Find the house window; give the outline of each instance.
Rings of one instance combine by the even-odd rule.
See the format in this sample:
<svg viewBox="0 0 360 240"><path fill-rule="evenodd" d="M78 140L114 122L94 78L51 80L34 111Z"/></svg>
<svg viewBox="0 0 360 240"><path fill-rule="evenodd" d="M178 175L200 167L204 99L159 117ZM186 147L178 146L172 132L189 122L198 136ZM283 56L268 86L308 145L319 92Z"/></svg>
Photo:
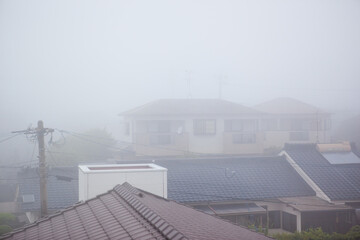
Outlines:
<svg viewBox="0 0 360 240"><path fill-rule="evenodd" d="M246 119L241 120L237 119L232 119L234 120L225 120L225 131L230 132L236 132L247 131L251 131L253 132L257 130L257 122L256 120Z"/></svg>
<svg viewBox="0 0 360 240"><path fill-rule="evenodd" d="M290 132L289 135L289 140L292 141L308 141L309 139L309 133L307 132Z"/></svg>
<svg viewBox="0 0 360 240"><path fill-rule="evenodd" d="M280 130L287 131L305 131L307 130L314 131L322 129L320 122L319 122L315 119L281 119L280 122Z"/></svg>
<svg viewBox="0 0 360 240"><path fill-rule="evenodd" d="M256 142L256 135L254 134L233 134L233 144L252 144Z"/></svg>
<svg viewBox="0 0 360 240"><path fill-rule="evenodd" d="M276 119L266 119L262 120L262 130L269 131L274 131L278 130L278 120Z"/></svg>
<svg viewBox="0 0 360 240"><path fill-rule="evenodd" d="M324 130L330 130L331 128L331 119L324 119Z"/></svg>
<svg viewBox="0 0 360 240"><path fill-rule="evenodd" d="M130 133L130 123L129 122L125 122L124 127L124 133L125 135L129 135Z"/></svg>
<svg viewBox="0 0 360 240"><path fill-rule="evenodd" d="M216 121L214 120L194 120L194 134L197 135L212 135L216 134Z"/></svg>
<svg viewBox="0 0 360 240"><path fill-rule="evenodd" d="M147 131L150 133L169 133L170 131L170 121L168 121L162 120L164 121L149 121L147 124Z"/></svg>
<svg viewBox="0 0 360 240"><path fill-rule="evenodd" d="M169 134L151 134L150 137L150 144L153 145L168 145L172 143L171 139L171 135Z"/></svg>

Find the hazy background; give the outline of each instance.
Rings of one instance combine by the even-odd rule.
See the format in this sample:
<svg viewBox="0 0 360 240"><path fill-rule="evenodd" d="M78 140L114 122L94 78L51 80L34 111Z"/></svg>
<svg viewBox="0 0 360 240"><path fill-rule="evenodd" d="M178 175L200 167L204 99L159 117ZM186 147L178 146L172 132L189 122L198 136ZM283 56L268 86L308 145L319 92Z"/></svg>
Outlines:
<svg viewBox="0 0 360 240"><path fill-rule="evenodd" d="M333 112L336 119L360 114L360 1L356 0L300 0L293 1L263 0L234 1L188 0L175 1L163 0L126 1L62 0L55 1L47 0L0 0L0 139L10 135L10 131L24 129L42 119L47 127L80 131L95 127L108 129L116 137L119 126L117 114L135 106L160 98L215 98L219 97L219 81L221 80L222 98L249 106L278 97L292 97ZM16 137L7 144L0 144L0 150L18 154L21 137Z"/></svg>

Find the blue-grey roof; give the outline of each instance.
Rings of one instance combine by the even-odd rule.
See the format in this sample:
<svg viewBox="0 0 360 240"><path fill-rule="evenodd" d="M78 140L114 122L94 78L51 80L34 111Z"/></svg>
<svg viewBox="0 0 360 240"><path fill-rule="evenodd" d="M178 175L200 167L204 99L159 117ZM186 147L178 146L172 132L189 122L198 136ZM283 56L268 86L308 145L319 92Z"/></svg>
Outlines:
<svg viewBox="0 0 360 240"><path fill-rule="evenodd" d="M181 202L201 202L208 201L212 202L237 200L241 199L246 200L253 200L270 199L284 197L311 196L316 194L295 171L283 157L235 157L233 158L210 159L170 160L156 160L155 164L162 166L168 169L168 198Z"/></svg>
<svg viewBox="0 0 360 240"><path fill-rule="evenodd" d="M325 158L322 154L317 151L315 144L287 144L284 149L290 156L303 170L320 188L331 200L360 200L360 164L332 164L328 161Z"/></svg>
<svg viewBox="0 0 360 240"><path fill-rule="evenodd" d="M48 210L59 210L67 207L72 205L78 201L78 172L77 168L64 167L62 168L53 168L48 170L47 186L48 200ZM18 176L20 184L19 187L19 198L21 202L22 195L34 195L35 201L28 203L22 203L22 211L36 211L40 209L40 198L39 177L38 170L33 168L28 169L24 169Z"/></svg>

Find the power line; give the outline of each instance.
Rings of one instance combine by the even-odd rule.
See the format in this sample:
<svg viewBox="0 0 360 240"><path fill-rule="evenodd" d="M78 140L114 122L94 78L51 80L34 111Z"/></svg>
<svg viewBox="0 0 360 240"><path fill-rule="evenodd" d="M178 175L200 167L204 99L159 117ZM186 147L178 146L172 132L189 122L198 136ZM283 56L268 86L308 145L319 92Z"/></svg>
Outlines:
<svg viewBox="0 0 360 240"><path fill-rule="evenodd" d="M131 145L144 146L157 149L163 150L174 151L191 154L194 155L205 155L207 154L200 153L182 149L171 148L158 146L149 144L131 143L132 142L120 141L119 142ZM77 133L63 130L59 130L61 131L68 134L83 140L86 141L92 142L92 143L101 145L109 147L115 149L124 151L125 150L126 152L126 149L116 147L102 143L97 142L92 140L82 138L81 135L89 137L97 138L97 136L84 135L84 134ZM153 156L151 155L139 154L142 156Z"/></svg>
<svg viewBox="0 0 360 240"><path fill-rule="evenodd" d="M3 138L5 139L0 140L0 144L1 143L5 142L17 136L21 135L21 133L20 133L13 135L9 137Z"/></svg>

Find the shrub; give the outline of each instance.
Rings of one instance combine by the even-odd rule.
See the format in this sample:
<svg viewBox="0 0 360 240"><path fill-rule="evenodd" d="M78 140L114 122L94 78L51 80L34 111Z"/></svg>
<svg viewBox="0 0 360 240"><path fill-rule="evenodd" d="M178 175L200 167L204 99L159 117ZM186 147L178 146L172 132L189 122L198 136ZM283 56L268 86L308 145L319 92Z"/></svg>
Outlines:
<svg viewBox="0 0 360 240"><path fill-rule="evenodd" d="M353 226L346 234L334 233L330 234L323 232L321 228L310 229L302 232L290 233L274 234L273 237L278 240L360 240L360 226L356 225L358 226Z"/></svg>
<svg viewBox="0 0 360 240"><path fill-rule="evenodd" d="M0 225L0 235L7 233L12 231L12 228L10 226L6 225Z"/></svg>

